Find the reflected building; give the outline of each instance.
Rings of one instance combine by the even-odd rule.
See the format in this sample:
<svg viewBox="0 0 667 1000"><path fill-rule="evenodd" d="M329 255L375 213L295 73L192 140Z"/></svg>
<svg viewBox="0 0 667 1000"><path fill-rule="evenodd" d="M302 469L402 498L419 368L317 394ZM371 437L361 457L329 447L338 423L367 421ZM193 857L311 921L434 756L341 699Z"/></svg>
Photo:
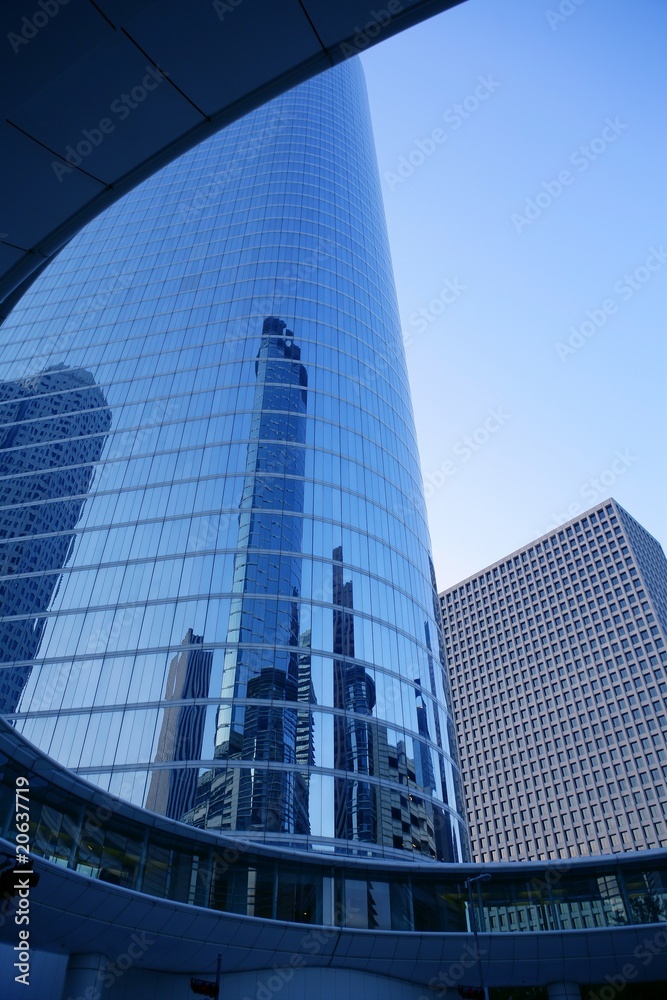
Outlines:
<svg viewBox="0 0 667 1000"><path fill-rule="evenodd" d="M335 809L336 837L342 840L376 843L378 833L377 800L376 785L356 776L373 774L376 754L374 724L365 721L372 716L376 701L375 683L363 666L355 663L353 596L352 580L344 581L342 547L337 547L333 552L333 637L334 707L339 710L334 719L334 767L341 773L347 772L349 777L335 777Z"/></svg>
<svg viewBox="0 0 667 1000"><path fill-rule="evenodd" d="M355 662L353 582L344 578L342 547L333 551L333 590L334 706L338 711L334 720L334 765L337 771L348 776L334 779L334 805L337 838L355 843L382 843L388 848L417 851L436 859L444 853L442 839L446 824L444 814L435 810L431 800L437 789L433 760L434 752L428 726L427 700L418 677L414 683L418 738L409 739L396 734L376 716L376 686L369 672Z"/></svg>
<svg viewBox="0 0 667 1000"><path fill-rule="evenodd" d="M40 646L46 620L43 615L57 591L63 569L72 555L76 527L111 425L111 414L103 393L90 372L59 364L34 376L0 383L0 665L0 712L11 715L16 710Z"/></svg>
<svg viewBox="0 0 667 1000"><path fill-rule="evenodd" d="M35 668L15 714L17 729L60 762L114 793L191 823L292 849L314 849L358 856L458 860L468 851L458 762L409 389L365 85L360 61L352 58L250 113L157 173L83 229L39 276L0 329L0 379L13 384L26 372L61 363L92 371L114 413L114 428L56 599L49 605ZM204 638L198 651L183 646L187 634ZM192 712L172 700L187 688Z"/></svg>
<svg viewBox="0 0 667 1000"><path fill-rule="evenodd" d="M164 697L165 701L188 702L172 708L165 708L155 760L160 763L198 761L202 756L206 708L200 701L208 697L213 656L212 652L203 648L203 636L195 635L190 627L183 641L183 651L171 660ZM190 767L156 769L152 773L145 807L173 819L181 820L194 806L198 771Z"/></svg>
<svg viewBox="0 0 667 1000"><path fill-rule="evenodd" d="M436 789L436 785L432 757L427 745L431 740L428 725L428 719L426 705L419 678L417 678L415 684L415 696L417 701L416 708L418 731L422 739L417 745L417 752L415 756L415 764L416 780L418 785L432 794Z"/></svg>
<svg viewBox="0 0 667 1000"><path fill-rule="evenodd" d="M300 649L298 665L298 700L301 705L309 706L306 708L299 708L297 714L296 762L304 768L303 778L307 785L308 777L308 768L316 764L315 745L314 720L311 708L317 705L317 697L312 676L310 645L311 645L311 632L309 628L300 635Z"/></svg>
<svg viewBox="0 0 667 1000"><path fill-rule="evenodd" d="M219 711L214 757L228 762L229 775L203 783L209 797L204 825L250 831L308 834L307 778L295 768L297 753L309 755L310 747L304 747L304 713L296 708L300 694L310 699L309 660L300 639L301 554L303 529L305 447L305 423L308 377L293 335L281 318L269 317L263 321L262 337L255 365L256 388L239 525L222 694L230 699ZM289 769L270 768L269 763L292 765ZM258 766L247 768L242 762L252 762Z"/></svg>

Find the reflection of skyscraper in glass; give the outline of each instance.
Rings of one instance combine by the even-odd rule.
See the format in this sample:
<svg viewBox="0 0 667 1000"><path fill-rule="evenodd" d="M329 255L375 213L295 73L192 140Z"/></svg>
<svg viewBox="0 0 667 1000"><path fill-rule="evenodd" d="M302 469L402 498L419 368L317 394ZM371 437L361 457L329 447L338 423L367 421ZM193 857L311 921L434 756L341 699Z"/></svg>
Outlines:
<svg viewBox="0 0 667 1000"><path fill-rule="evenodd" d="M361 666L355 663L353 582L344 578L343 553L340 547L333 551L333 643L334 655L333 672L334 707L339 710L334 719L334 767L347 776L334 779L334 807L337 838L354 842L381 843L388 847L413 849L433 857L443 856L444 814L429 800L436 790L432 743L428 727L427 701L417 677L414 684L418 738L407 739L402 733L393 732L374 715L376 708L376 687L370 674ZM426 798L413 794L417 789L428 794ZM384 779L390 786L382 790L379 783Z"/></svg>
<svg viewBox="0 0 667 1000"><path fill-rule="evenodd" d="M0 664L0 712L15 712L41 641L46 619L41 616L48 608L60 582L61 572L71 555L75 536L72 532L78 522L94 473L93 463L99 461L112 419L104 395L89 372L60 365L49 368L34 376L0 383Z"/></svg>
<svg viewBox="0 0 667 1000"><path fill-rule="evenodd" d="M261 342L255 365L256 387L241 506L228 639L223 678L223 694L234 699L220 710L215 754L239 773L221 785L228 793L231 786L237 805L233 828L303 834L308 832L307 786L298 770L269 769L268 762L296 765L299 718L296 707L305 662L299 635L299 602L301 586L305 451L305 417L307 406L307 372L300 362L301 352L283 321L271 316L264 321ZM225 802L217 803L212 790L211 819L225 810ZM255 762L255 768L244 768L240 762Z"/></svg>
<svg viewBox="0 0 667 1000"><path fill-rule="evenodd" d="M203 649L203 636L197 636L189 629L183 641L183 651L174 657L170 665L164 697L166 701L190 702L165 709L155 760L161 763L199 760L202 754L206 709L204 704L196 704L197 700L206 699L208 695L213 655L211 651ZM153 771L146 801L147 808L175 819L180 819L194 806L198 771L190 767L157 769Z"/></svg>
<svg viewBox="0 0 667 1000"><path fill-rule="evenodd" d="M417 741L417 751L415 755L415 768L417 784L422 788L434 792L436 788L435 776L433 768L432 757L427 744L431 740L428 725L428 719L426 706L419 679L417 678L415 684L415 695L418 701L416 706L418 730L422 740Z"/></svg>
<svg viewBox="0 0 667 1000"><path fill-rule="evenodd" d="M296 756L296 762L304 767L303 777L307 784L308 778L308 768L316 763L315 750L314 721L312 711L308 708L300 708L297 713ZM310 706L317 706L317 697L312 675L310 646L311 642L311 633L309 629L301 633L298 673L298 700L301 705Z"/></svg>
<svg viewBox="0 0 667 1000"><path fill-rule="evenodd" d="M146 805L166 711L176 707L167 697L169 669L188 629L204 637L212 659L202 751L195 804L184 815L189 822L290 846L399 858L412 855L457 860L466 850L453 722L449 706L412 413L364 80L359 61L351 60L277 98L191 151L120 201L73 239L27 293L0 330L0 379L15 380L45 339L58 352L57 331L76 325L62 360L92 369L114 412L114 439L57 596L16 724L27 738L92 781ZM113 291L89 315L81 301L110 283Z"/></svg>
<svg viewBox="0 0 667 1000"><path fill-rule="evenodd" d="M334 708L341 710L334 720L334 765L338 771L347 772L350 776L335 778L335 802L336 836L342 840L375 842L377 838L377 819L376 786L356 776L373 774L374 768L374 726L365 720L371 717L376 700L375 684L362 665L355 664L353 597L352 580L344 581L342 547L337 547L333 553L333 634Z"/></svg>

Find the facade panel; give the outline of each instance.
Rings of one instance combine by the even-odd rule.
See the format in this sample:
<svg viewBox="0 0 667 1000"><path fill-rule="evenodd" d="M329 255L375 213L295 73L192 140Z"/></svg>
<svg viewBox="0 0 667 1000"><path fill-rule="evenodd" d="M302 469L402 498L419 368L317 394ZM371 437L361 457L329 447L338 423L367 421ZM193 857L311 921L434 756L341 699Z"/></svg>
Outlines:
<svg viewBox="0 0 667 1000"><path fill-rule="evenodd" d="M658 542L615 501L609 499L440 595L464 779L468 795L468 814L473 857L478 860L535 860L667 847L667 635L663 617L667 592L667 560Z"/></svg>
<svg viewBox="0 0 667 1000"><path fill-rule="evenodd" d="M354 59L268 104L172 164L90 224L40 277L0 331L0 377L8 387L60 365L91 374L108 427L81 429L92 450L78 455L77 517L53 529L69 553L56 559L59 584L44 600L25 607L40 642L2 665L9 684L20 678L20 697L5 702L5 713L26 736L67 766L136 803L212 830L240 831L246 837L326 850L457 860L467 852L460 780L409 393L363 76ZM43 394L55 415L62 390Z"/></svg>

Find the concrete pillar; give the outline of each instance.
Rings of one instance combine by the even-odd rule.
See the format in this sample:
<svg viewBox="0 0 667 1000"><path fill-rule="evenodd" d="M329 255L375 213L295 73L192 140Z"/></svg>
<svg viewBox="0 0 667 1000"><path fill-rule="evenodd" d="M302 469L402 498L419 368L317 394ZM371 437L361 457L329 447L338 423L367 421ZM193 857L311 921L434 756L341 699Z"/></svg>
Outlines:
<svg viewBox="0 0 667 1000"><path fill-rule="evenodd" d="M81 953L70 955L67 968L62 996L62 1000L87 1000L100 994L105 968L108 962L107 956L99 953Z"/></svg>
<svg viewBox="0 0 667 1000"><path fill-rule="evenodd" d="M549 1000L581 1000L581 991L578 984L570 982L562 982L548 985L548 994Z"/></svg>

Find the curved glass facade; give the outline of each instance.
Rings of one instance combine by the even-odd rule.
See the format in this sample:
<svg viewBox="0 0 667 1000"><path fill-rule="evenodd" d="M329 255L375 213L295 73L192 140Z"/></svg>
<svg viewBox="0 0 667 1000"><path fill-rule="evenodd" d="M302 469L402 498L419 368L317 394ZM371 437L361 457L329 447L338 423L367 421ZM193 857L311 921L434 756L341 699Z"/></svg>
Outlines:
<svg viewBox="0 0 667 1000"><path fill-rule="evenodd" d="M82 231L34 284L0 331L2 464L0 468L0 635L3 712L25 736L59 761L127 800L196 826L295 847L370 855L460 860L468 852L456 747L405 364L363 75L354 59L262 107L157 174Z"/></svg>

